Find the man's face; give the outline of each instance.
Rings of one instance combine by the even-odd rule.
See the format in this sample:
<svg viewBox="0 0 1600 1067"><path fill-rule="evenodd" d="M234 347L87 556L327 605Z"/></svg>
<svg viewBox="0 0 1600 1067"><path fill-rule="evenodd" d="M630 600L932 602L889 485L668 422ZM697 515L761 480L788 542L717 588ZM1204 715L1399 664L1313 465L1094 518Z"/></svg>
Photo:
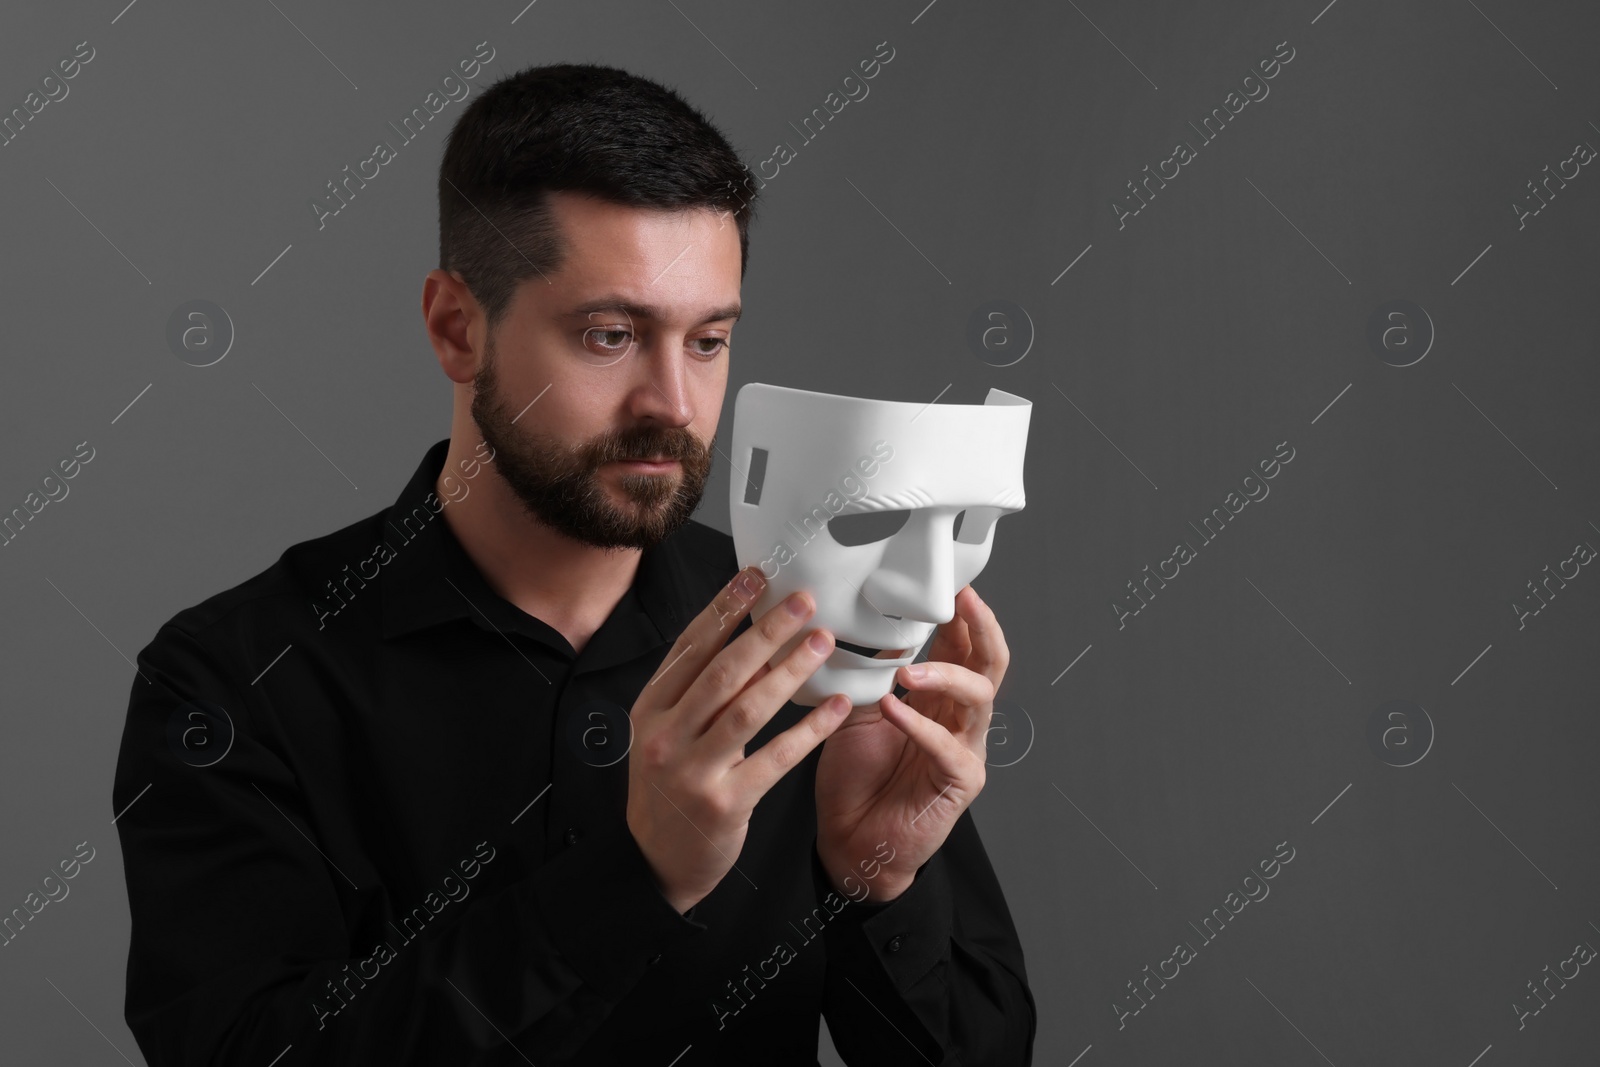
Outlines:
<svg viewBox="0 0 1600 1067"><path fill-rule="evenodd" d="M575 540L599 547L647 548L687 522L699 501L712 463L712 445L726 385L732 325L739 315L740 255L738 231L730 216L703 209L670 212L617 205L574 193L552 193L551 206L568 251L560 270L522 281L497 331L487 339L470 410L485 440L495 451L494 465L531 515ZM642 459L666 459L664 464L635 463Z"/></svg>

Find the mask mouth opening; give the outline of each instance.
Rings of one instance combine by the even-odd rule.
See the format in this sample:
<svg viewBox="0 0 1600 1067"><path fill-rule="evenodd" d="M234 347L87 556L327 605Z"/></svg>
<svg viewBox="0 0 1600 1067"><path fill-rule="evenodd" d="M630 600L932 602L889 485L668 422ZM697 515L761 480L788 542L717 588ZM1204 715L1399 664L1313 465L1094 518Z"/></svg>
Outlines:
<svg viewBox="0 0 1600 1067"><path fill-rule="evenodd" d="M904 657L911 653L912 649L885 649L857 644L845 641L835 637L835 647L866 658L895 660Z"/></svg>

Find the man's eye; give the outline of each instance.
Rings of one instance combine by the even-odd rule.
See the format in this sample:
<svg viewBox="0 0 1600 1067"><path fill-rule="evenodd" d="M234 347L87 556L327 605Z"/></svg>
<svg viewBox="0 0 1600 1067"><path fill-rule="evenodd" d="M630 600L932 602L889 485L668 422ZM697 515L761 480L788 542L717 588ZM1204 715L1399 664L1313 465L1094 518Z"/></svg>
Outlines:
<svg viewBox="0 0 1600 1067"><path fill-rule="evenodd" d="M713 358L729 348L727 340L719 337L706 337L693 340L695 353L708 358ZM703 347L707 343L711 344L709 348Z"/></svg>
<svg viewBox="0 0 1600 1067"><path fill-rule="evenodd" d="M613 353L624 350L631 339L630 331L620 328L592 328L585 332L585 341L593 344L602 351L609 353Z"/></svg>

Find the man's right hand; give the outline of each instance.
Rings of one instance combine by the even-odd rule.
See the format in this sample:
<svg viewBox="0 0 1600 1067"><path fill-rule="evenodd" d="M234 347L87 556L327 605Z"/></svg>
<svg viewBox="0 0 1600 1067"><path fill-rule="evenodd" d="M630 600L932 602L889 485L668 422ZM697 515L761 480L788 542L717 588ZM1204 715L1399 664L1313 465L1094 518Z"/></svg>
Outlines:
<svg viewBox="0 0 1600 1067"><path fill-rule="evenodd" d="M744 747L832 652L833 637L818 628L773 669L767 663L776 650L801 629L816 607L808 595L799 591L767 611L735 640L723 647L725 636L760 595L765 583L758 566L742 570L685 629L633 705L626 820L666 899L681 915L703 899L732 869L744 843L752 811L763 795L842 723L852 709L848 698L836 693L746 758Z"/></svg>

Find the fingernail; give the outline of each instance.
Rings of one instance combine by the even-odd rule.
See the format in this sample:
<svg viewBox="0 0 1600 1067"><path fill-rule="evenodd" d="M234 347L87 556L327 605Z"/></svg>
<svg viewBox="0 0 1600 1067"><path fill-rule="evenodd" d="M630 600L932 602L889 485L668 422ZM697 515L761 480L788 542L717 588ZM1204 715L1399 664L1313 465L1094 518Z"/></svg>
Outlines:
<svg viewBox="0 0 1600 1067"><path fill-rule="evenodd" d="M785 607L790 614L800 618L804 616L809 612L809 607L803 594L798 592L789 596L785 602Z"/></svg>
<svg viewBox="0 0 1600 1067"><path fill-rule="evenodd" d="M829 641L828 637L824 631L819 630L814 632L808 637L807 642L810 648L819 653L827 651L829 646Z"/></svg>
<svg viewBox="0 0 1600 1067"><path fill-rule="evenodd" d="M914 663L906 666L905 669L908 676L915 680L919 680L925 677L927 673L927 668L925 664L919 663Z"/></svg>
<svg viewBox="0 0 1600 1067"><path fill-rule="evenodd" d="M756 570L746 569L736 576L733 582L734 590L747 598L758 594L764 585L764 577Z"/></svg>

